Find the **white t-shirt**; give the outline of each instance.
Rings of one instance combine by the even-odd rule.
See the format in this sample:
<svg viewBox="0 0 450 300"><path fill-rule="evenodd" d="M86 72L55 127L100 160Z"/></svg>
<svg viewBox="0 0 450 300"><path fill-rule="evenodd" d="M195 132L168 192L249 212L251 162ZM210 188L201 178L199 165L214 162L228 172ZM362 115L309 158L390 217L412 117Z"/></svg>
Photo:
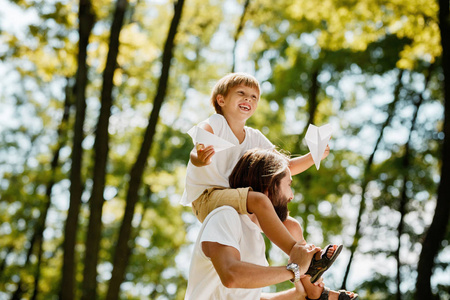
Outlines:
<svg viewBox="0 0 450 300"><path fill-rule="evenodd" d="M211 242L215 242L236 248L240 252L241 260L250 263L266 266L269 266L265 256L265 244L259 227L249 219L248 215L238 214L235 209L228 206L222 206L212 211L204 221L201 228L196 242L194 246L189 273L188 283L185 300L237 300L235 299L247 300L260 299L261 293L261 288L253 289L227 288L222 284L218 275L210 259L202 252L202 242L206 241Z"/></svg>
<svg viewBox="0 0 450 300"><path fill-rule="evenodd" d="M246 134L244 140L241 144L229 126L224 116L219 114L214 114L208 119L200 123L199 125L206 123L210 125L215 135L230 142L235 146L214 154L211 164L201 167L196 167L189 161L187 168L185 190L180 203L187 206L189 205L201 195L204 190L213 187L229 187L229 176L237 163L246 151L254 148L273 149L275 146L258 130L245 126L244 130Z"/></svg>

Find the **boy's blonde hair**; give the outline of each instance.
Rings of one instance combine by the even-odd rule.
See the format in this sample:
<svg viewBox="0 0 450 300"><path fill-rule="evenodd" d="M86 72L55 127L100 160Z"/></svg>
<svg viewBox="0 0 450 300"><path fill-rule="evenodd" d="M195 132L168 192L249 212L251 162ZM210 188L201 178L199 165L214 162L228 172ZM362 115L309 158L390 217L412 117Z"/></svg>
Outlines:
<svg viewBox="0 0 450 300"><path fill-rule="evenodd" d="M258 94L260 94L260 87L259 83L256 78L249 74L245 73L230 73L219 80L215 85L212 91L211 102L217 114L223 114L220 106L217 102L217 96L220 95L226 97L230 89L234 87L239 85L243 85L249 87L255 88L258 90Z"/></svg>

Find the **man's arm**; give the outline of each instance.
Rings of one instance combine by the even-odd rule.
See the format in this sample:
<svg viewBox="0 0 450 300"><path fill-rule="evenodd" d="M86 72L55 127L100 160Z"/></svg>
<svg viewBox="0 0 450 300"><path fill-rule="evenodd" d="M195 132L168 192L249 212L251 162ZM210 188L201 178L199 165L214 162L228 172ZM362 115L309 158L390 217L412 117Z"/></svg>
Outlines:
<svg viewBox="0 0 450 300"><path fill-rule="evenodd" d="M230 288L260 288L285 281L294 277L293 273L283 266L277 267L268 267L249 263L241 261L239 251L233 247L224 245L214 242L202 242L202 249L206 256L210 258L224 286Z"/></svg>
<svg viewBox="0 0 450 300"><path fill-rule="evenodd" d="M214 242L202 242L202 249L205 255L210 258L221 280L223 285L229 288L260 288L283 282L295 277L292 271L287 270L285 266L273 267L267 267L241 261L240 254L236 248L224 245ZM293 249L294 253L291 255L304 273L308 266L315 251L301 246L296 245Z"/></svg>

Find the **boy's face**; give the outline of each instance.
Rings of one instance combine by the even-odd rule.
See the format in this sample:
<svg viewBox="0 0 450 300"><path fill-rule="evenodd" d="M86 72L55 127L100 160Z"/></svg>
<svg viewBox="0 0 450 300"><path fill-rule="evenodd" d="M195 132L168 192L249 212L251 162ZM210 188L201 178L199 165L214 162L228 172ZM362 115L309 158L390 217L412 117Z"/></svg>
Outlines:
<svg viewBox="0 0 450 300"><path fill-rule="evenodd" d="M230 89L226 97L222 95L217 95L217 101L220 106L225 117L242 118L246 120L247 119L252 116L256 109L259 101L259 92L257 88L250 87L243 85L239 85Z"/></svg>

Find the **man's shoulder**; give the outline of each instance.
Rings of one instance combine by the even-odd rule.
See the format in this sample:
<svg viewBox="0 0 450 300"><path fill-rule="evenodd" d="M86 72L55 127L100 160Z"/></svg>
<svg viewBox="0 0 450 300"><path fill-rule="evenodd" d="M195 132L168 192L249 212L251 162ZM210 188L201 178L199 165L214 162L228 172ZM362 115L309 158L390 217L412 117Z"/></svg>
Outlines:
<svg viewBox="0 0 450 300"><path fill-rule="evenodd" d="M235 220L239 220L239 214L233 207L225 205L217 208L210 212L207 217L204 221L203 223L207 223L209 220L214 219L223 219L226 221Z"/></svg>

